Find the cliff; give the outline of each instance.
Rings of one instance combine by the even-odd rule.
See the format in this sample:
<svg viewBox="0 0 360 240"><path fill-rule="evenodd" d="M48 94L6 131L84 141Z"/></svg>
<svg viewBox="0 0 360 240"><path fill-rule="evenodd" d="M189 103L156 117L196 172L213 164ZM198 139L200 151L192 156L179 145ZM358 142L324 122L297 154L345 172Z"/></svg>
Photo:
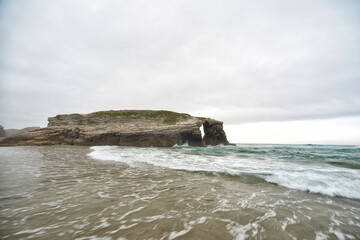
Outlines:
<svg viewBox="0 0 360 240"><path fill-rule="evenodd" d="M28 128L18 129L5 129L5 137L7 137L18 134L26 132L33 131L41 128L39 127L26 127Z"/></svg>
<svg viewBox="0 0 360 240"><path fill-rule="evenodd" d="M158 147L169 147L176 144L181 145L187 143L191 146L197 146L216 145L221 144L228 145L222 122L207 118L200 118L191 116L186 114L167 111L135 110L122 110L120 111L104 111L87 114L77 114L59 115L48 118L48 127L34 130L34 131L22 133L0 140L0 145L83 145L87 146L100 145L109 145L132 146L147 147L151 146ZM205 135L203 138L199 129L202 125L204 128Z"/></svg>
<svg viewBox="0 0 360 240"><path fill-rule="evenodd" d="M0 137L5 137L6 133L2 125L0 125Z"/></svg>

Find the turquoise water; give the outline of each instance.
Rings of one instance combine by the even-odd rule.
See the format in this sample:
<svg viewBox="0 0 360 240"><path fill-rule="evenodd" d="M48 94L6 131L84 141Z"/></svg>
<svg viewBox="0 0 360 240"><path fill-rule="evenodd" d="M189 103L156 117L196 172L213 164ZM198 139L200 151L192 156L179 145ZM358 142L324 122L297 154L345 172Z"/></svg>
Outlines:
<svg viewBox="0 0 360 240"><path fill-rule="evenodd" d="M92 147L93 152L88 155L98 160L109 160L118 161L133 165L144 163L155 166L173 169L199 172L200 171L217 174L227 174L240 177L251 176L259 178L265 181L289 188L332 196L340 196L349 198L360 199L360 146L311 145L252 145L239 144L235 146L221 146L204 148L200 147L178 146L162 149L154 148L133 150L133 148L125 148L113 146L104 146Z"/></svg>

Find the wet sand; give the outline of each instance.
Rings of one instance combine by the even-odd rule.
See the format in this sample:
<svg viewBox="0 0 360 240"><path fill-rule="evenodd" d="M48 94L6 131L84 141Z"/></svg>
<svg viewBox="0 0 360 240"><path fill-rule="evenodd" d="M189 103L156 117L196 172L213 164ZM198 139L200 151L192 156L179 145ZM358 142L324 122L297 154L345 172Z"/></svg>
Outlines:
<svg viewBox="0 0 360 240"><path fill-rule="evenodd" d="M249 176L233 176L222 174L176 170L151 166L146 164L139 166L130 166L119 162L94 160L87 155L91 150L87 147L66 147L8 147L0 148L1 179L0 196L0 239L226 239L327 239L360 239L360 200L339 197L332 197L289 189Z"/></svg>

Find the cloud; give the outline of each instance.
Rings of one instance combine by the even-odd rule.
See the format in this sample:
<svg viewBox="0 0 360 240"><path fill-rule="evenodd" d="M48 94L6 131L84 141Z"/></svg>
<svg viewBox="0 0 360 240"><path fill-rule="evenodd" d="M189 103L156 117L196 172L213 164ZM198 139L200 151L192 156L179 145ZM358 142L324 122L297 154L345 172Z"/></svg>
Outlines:
<svg viewBox="0 0 360 240"><path fill-rule="evenodd" d="M297 2L275 1L129 1L28 1L12 0L2 2L0 6L0 86L0 122L6 127L23 127L31 125L46 125L46 118L60 113L85 112L110 109L166 109L217 118L233 124L249 122L329 118L360 115L360 28L359 3L355 1L340 2L336 1L305 1Z"/></svg>

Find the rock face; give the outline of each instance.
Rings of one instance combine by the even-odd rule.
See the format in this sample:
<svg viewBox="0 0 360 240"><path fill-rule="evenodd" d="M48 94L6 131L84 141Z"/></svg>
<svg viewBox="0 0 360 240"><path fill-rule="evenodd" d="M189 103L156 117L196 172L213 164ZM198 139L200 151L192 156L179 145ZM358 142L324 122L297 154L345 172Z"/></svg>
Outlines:
<svg viewBox="0 0 360 240"><path fill-rule="evenodd" d="M5 137L5 131L2 125L0 125L0 137Z"/></svg>
<svg viewBox="0 0 360 240"><path fill-rule="evenodd" d="M214 120L215 119L206 119L203 124L205 136L204 137L204 141L206 145L217 145L221 144L228 145L230 144L227 139L225 132L223 129L223 122Z"/></svg>
<svg viewBox="0 0 360 240"><path fill-rule="evenodd" d="M87 146L100 145L109 145L132 146L147 147L151 146L158 147L169 147L176 144L181 145L187 143L191 146L200 146L224 144L229 144L222 126L222 122L207 118L198 118L185 114L167 111L133 110L122 110L120 111L105 111L86 114L79 114L59 115L48 118L48 127L16 135L0 140L0 145L83 145ZM205 136L203 140L199 127L204 126Z"/></svg>
<svg viewBox="0 0 360 240"><path fill-rule="evenodd" d="M7 137L18 134L26 132L34 131L35 130L40 129L40 127L26 127L28 128L18 129L6 129L5 132L5 137Z"/></svg>

